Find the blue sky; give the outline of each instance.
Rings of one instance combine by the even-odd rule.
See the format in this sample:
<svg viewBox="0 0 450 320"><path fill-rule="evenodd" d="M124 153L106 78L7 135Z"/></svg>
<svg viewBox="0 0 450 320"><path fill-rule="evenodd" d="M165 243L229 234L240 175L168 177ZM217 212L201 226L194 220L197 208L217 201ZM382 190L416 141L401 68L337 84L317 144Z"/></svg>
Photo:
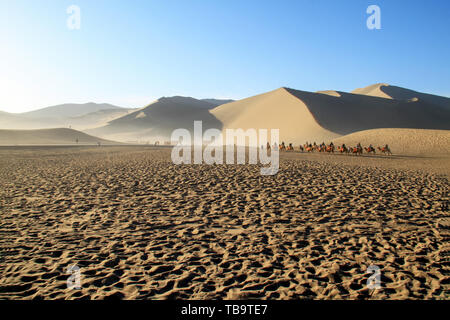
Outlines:
<svg viewBox="0 0 450 320"><path fill-rule="evenodd" d="M320 1L186 0L179 1L55 0L0 0L0 111L20 112L61 103L107 102L127 107L141 107L161 96L185 95L200 98L243 98L285 86L310 91L332 89L346 91L378 82L383 82L450 97L450 1L378 1ZM367 7L373 3L381 8L381 30L370 30L366 27ZM66 24L69 14L65 11L72 3L81 9L81 30L69 30Z"/></svg>

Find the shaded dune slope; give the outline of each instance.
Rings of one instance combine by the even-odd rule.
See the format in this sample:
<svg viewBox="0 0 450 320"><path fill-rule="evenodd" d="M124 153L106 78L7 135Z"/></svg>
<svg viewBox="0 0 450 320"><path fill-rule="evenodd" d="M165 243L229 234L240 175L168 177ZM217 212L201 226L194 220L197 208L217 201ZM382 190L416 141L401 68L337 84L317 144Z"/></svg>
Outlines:
<svg viewBox="0 0 450 320"><path fill-rule="evenodd" d="M212 128L222 128L221 123L210 113L210 109L214 108L215 104L202 100L185 97L172 97L170 98L161 98L146 107L140 109L129 114L109 122L107 126L91 130L86 131L90 133L109 136L120 135L124 135L148 137L162 136L163 137L169 137L174 129L183 128L193 131L193 125L195 120L203 120L203 129Z"/></svg>
<svg viewBox="0 0 450 320"><path fill-rule="evenodd" d="M238 101L220 106L212 110L212 114L223 123L223 129L231 128L234 129L241 128L245 130L250 128L261 129L280 129L280 141L299 143L313 139L327 139L337 137L337 134L320 126L315 120L308 107L300 100L291 94L284 87L279 89Z"/></svg>
<svg viewBox="0 0 450 320"><path fill-rule="evenodd" d="M298 143L313 140L318 141L332 139L340 135L344 135L358 131L379 128L407 128L430 129L450 129L450 112L443 107L419 99L405 101L334 91L325 91L316 93L296 90L288 88L281 88L270 92L220 106L212 110L212 114L223 123L223 128L265 128L269 129L280 128L280 140Z"/></svg>
<svg viewBox="0 0 450 320"><path fill-rule="evenodd" d="M339 97L334 95L308 92L291 89L285 89L290 93L302 101L307 106L317 122L323 127L336 133L344 135L357 131L378 128L407 128L430 129L450 129L450 112L443 107L426 102L419 99L414 101L402 101L342 92L337 92Z"/></svg>
<svg viewBox="0 0 450 320"><path fill-rule="evenodd" d="M416 100L416 98L431 104L437 105L445 108L450 109L450 99L445 97L424 93L419 92L412 90L404 88L383 83L378 83L362 88L355 89L352 93L357 94L379 97L390 99L401 100Z"/></svg>

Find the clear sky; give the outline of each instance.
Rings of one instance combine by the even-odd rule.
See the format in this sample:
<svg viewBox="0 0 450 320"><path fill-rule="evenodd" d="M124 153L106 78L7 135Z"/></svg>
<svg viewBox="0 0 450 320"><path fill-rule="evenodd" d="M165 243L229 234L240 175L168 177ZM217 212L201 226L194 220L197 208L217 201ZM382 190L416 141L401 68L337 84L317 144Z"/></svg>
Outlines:
<svg viewBox="0 0 450 320"><path fill-rule="evenodd" d="M285 86L301 90L313 91L330 89L348 91L378 82L385 82L424 92L450 96L450 1L355 0L335 1L308 0L303 1L221 0L141 0L123 1L111 0L0 0L0 111L20 112L62 103L107 102L126 107L141 107L162 96L184 95L199 98L243 98ZM381 30L368 30L366 8L373 3L381 8ZM66 9L73 4L81 9L81 29L68 30Z"/></svg>

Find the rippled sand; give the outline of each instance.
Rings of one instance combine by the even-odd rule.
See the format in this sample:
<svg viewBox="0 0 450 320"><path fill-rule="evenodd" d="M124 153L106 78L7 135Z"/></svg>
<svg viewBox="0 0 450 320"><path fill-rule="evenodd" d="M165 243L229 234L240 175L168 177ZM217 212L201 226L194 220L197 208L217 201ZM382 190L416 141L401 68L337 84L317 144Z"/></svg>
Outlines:
<svg viewBox="0 0 450 320"><path fill-rule="evenodd" d="M444 204L448 199L448 159L367 157L328 155L282 154L280 172L275 176L261 176L257 165L172 165L169 148L121 147L23 148L0 148L0 299L112 298L141 299L190 298L195 299L226 298L309 299L449 299L449 213ZM72 265L80 266L82 290L67 289L67 268ZM373 291L366 287L369 265L379 266L381 273L381 288Z"/></svg>

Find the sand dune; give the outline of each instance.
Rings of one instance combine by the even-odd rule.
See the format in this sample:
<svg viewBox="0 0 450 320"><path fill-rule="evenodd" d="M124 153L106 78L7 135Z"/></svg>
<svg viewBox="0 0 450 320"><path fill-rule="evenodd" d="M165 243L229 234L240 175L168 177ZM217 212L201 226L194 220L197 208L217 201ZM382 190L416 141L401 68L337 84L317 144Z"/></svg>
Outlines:
<svg viewBox="0 0 450 320"><path fill-rule="evenodd" d="M0 130L0 145L52 145L56 144L65 145L74 145L78 144L82 145L91 144L96 144L99 142L102 144L119 144L119 143L92 136L82 132L66 128L55 128L53 129L25 130Z"/></svg>
<svg viewBox="0 0 450 320"><path fill-rule="evenodd" d="M202 101L205 101L209 103L215 107L219 106L223 104L232 102L235 100L227 99L215 99L212 98L208 99L202 99Z"/></svg>
<svg viewBox="0 0 450 320"><path fill-rule="evenodd" d="M377 128L408 128L431 129L450 129L450 111L422 100L412 101L402 101L342 92L337 92L339 96L327 94L314 93L290 89L286 89L293 95L304 102L314 116L315 120L323 127L336 133L343 134L347 134L358 131Z"/></svg>
<svg viewBox="0 0 450 320"><path fill-rule="evenodd" d="M280 129L280 141L299 143L306 140L319 139L327 139L337 137L337 134L326 129L321 126L315 121L314 116L309 109L303 102L293 95L285 88L279 88L279 89L266 93L220 106L212 110L212 114L222 123L224 129L230 128L234 129L238 128L247 129L251 128Z"/></svg>
<svg viewBox="0 0 450 320"><path fill-rule="evenodd" d="M444 130L410 129L404 129L393 128L389 129L379 129L367 130L354 133L333 140L333 143L338 144L344 143L348 146L353 146L360 142L363 146L371 144L375 147L388 144L392 152L396 154L433 155L450 155L450 130Z"/></svg>
<svg viewBox="0 0 450 320"><path fill-rule="evenodd" d="M193 121L202 119L204 128L221 128L221 123L210 113L210 109L214 108L216 104L204 100L200 100L189 97L177 97L161 98L147 106L110 122L106 126L86 131L89 133L112 139L119 139L123 141L131 139L148 140L168 140L173 130L180 128L185 128L189 130L193 130Z"/></svg>
<svg viewBox="0 0 450 320"><path fill-rule="evenodd" d="M111 106L96 104L55 106L21 115L0 114L0 128L13 128L21 121L25 121L20 128L71 127L105 139L128 142L132 141L141 142L168 141L174 129L185 128L192 131L194 120L203 121L203 129L216 128L221 130L232 129L280 129L280 140L289 143L299 144L308 141L322 141L334 139L340 136L364 130L383 128L396 128L450 130L450 99L385 84L375 84L365 88L357 89L352 93L330 90L314 92L302 91L284 87L265 93L237 101L210 99L201 100L188 97L163 97L143 108L130 110L115 107L111 109L101 109ZM79 115L89 109L98 111ZM51 114L54 118L45 118ZM58 115L65 116L58 119Z"/></svg>
<svg viewBox="0 0 450 320"><path fill-rule="evenodd" d="M334 91L328 91L317 93L296 90L288 88L281 88L264 94L220 106L212 110L212 114L223 123L223 128L280 128L280 139L288 142L299 143L312 140L319 141L332 139L338 136L358 131L375 128L416 128L439 129L450 129L450 112L440 107L421 100L411 101L402 101Z"/></svg>
<svg viewBox="0 0 450 320"><path fill-rule="evenodd" d="M78 130L83 130L95 128L101 126L107 125L111 121L126 115L134 111L136 109L126 109L122 108L120 109L104 109L89 113L79 116L66 118L62 121L64 126L68 127L69 126Z"/></svg>
<svg viewBox="0 0 450 320"><path fill-rule="evenodd" d="M365 95L385 98L389 99L414 101L417 99L424 101L428 103L440 106L447 108L450 108L450 99L445 97L429 94L423 93L408 89L383 83L378 83L363 88L359 88L352 91L352 93Z"/></svg>

